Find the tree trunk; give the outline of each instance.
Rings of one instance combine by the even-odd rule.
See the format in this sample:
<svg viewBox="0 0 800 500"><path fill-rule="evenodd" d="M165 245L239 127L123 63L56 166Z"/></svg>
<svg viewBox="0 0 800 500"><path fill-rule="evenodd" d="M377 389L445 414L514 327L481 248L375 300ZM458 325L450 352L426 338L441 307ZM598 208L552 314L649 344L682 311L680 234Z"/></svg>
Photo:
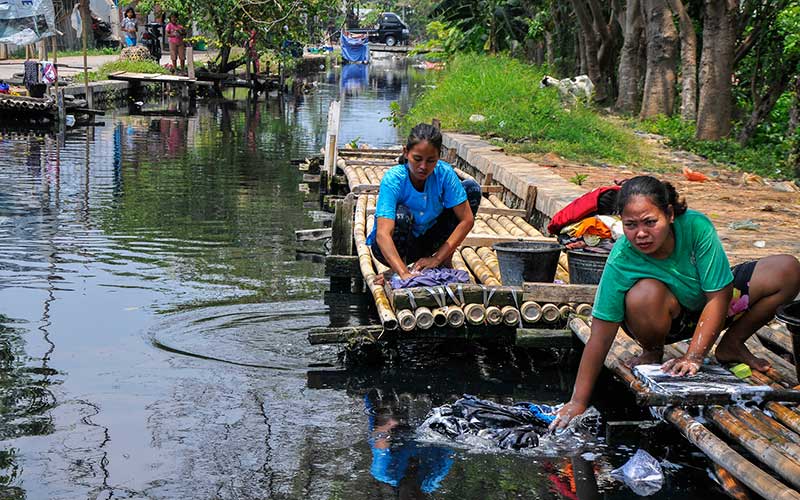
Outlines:
<svg viewBox="0 0 800 500"><path fill-rule="evenodd" d="M616 107L619 112L633 114L638 108L641 98L641 89L640 85L641 75L639 61L639 53L643 27L639 0L627 0L626 16L624 30L624 42L621 53L619 68L619 77L618 98L616 102Z"/></svg>
<svg viewBox="0 0 800 500"><path fill-rule="evenodd" d="M581 33L583 40L586 63L586 69L589 77L595 85L595 102L603 102L607 99L609 94L606 84L606 80L602 74L600 67L598 56L600 45L600 40L594 28L592 18L586 7L584 0L571 0L574 9L581 28Z"/></svg>
<svg viewBox="0 0 800 500"><path fill-rule="evenodd" d="M789 111L789 118L787 130L787 137L791 138L800 132L800 75L795 77L793 85L793 98L791 107Z"/></svg>
<svg viewBox="0 0 800 500"><path fill-rule="evenodd" d="M551 32L547 31L546 30L545 34L545 59L548 66L553 67L555 63L554 53L553 48L553 36Z"/></svg>
<svg viewBox="0 0 800 500"><path fill-rule="evenodd" d="M752 137L760 123L770 114L779 98L788 86L790 75L785 74L771 83L765 95L755 100L752 112L740 131L737 139L742 146L746 145Z"/></svg>
<svg viewBox="0 0 800 500"><path fill-rule="evenodd" d="M673 23L670 11L665 0L642 0L642 9L644 20L647 43L647 65L640 118L648 118L661 114L668 115L672 114L675 99L677 32Z"/></svg>
<svg viewBox="0 0 800 500"><path fill-rule="evenodd" d="M704 21L703 44L700 67L700 92L697 121L696 138L702 140L717 140L729 135L731 128L732 104L732 87L731 80L735 43L735 24L738 5L738 0L704 0L703 5Z"/></svg>
<svg viewBox="0 0 800 500"><path fill-rule="evenodd" d="M682 0L669 0L669 4L672 10L678 17L680 30L681 52L681 100L680 113L683 120L694 122L697 117L697 39L693 23L686 10Z"/></svg>

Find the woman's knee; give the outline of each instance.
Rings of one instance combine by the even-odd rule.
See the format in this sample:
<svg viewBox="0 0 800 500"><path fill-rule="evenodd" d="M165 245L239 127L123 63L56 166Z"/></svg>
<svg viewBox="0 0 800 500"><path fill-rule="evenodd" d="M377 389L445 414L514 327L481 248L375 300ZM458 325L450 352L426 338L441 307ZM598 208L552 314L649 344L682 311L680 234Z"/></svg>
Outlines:
<svg viewBox="0 0 800 500"><path fill-rule="evenodd" d="M475 180L471 179L466 179L461 181L464 188L467 196L467 200L474 215L477 211L480 205L482 194L480 186Z"/></svg>
<svg viewBox="0 0 800 500"><path fill-rule="evenodd" d="M766 290L773 290L773 293L779 293L787 300L793 300L800 292L800 263L796 257L786 254L782 254L766 257L758 261L754 270L750 287L752 295L753 288L762 288Z"/></svg>
<svg viewBox="0 0 800 500"><path fill-rule="evenodd" d="M661 281L654 279L641 279L626 293L625 302L626 318L632 318L651 317L661 311L668 313L672 317L677 316L679 306L675 297L666 285Z"/></svg>

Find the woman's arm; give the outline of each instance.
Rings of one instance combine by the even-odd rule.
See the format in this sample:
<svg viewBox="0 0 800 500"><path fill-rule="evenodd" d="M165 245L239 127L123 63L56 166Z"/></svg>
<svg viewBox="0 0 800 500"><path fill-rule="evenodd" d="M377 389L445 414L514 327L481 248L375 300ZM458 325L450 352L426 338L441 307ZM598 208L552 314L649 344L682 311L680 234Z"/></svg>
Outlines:
<svg viewBox="0 0 800 500"><path fill-rule="evenodd" d="M395 220L381 217L377 217L376 241L387 263L392 270L398 274L401 279L405 279L410 278L411 274L399 254L393 241L392 236L395 224Z"/></svg>
<svg viewBox="0 0 800 500"><path fill-rule="evenodd" d="M418 260L415 269L421 271L428 268L434 268L449 260L459 245L463 242L467 235L472 229L474 225L474 216L467 200L452 208L459 222L457 226L442 245L432 256L423 258Z"/></svg>
<svg viewBox="0 0 800 500"><path fill-rule="evenodd" d="M662 365L662 370L676 376L693 375L699 370L705 356L723 328L727 312L732 296L733 285L731 284L718 291L706 293L707 300L691 340L690 345L685 355L678 358L670 359Z"/></svg>
<svg viewBox="0 0 800 500"><path fill-rule="evenodd" d="M549 427L554 430L565 428L574 417L583 413L588 406L595 383L619 328L619 323L606 321L594 318L591 325L591 336L585 347L581 360L571 400L559 410L556 420Z"/></svg>

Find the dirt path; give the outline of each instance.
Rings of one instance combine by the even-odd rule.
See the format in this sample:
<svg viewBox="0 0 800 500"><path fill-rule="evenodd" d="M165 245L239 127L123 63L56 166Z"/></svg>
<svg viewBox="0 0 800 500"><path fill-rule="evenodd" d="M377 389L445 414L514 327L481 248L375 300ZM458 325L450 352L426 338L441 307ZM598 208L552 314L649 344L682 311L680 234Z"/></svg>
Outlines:
<svg viewBox="0 0 800 500"><path fill-rule="evenodd" d="M633 170L617 166L600 167L580 164L564 160L552 154L541 155L531 154L523 156L542 165L552 168L555 173L568 180L580 173L587 176L581 185L589 190L640 174L649 173L672 183L687 202L689 207L704 213L714 222L732 264L778 253L788 253L800 257L800 191L784 192L783 189L798 189L794 183L779 183L753 178L747 179L745 174L715 165L692 153L673 150L664 145L662 137L649 134L640 134L653 153L675 167L673 172L648 172L642 169ZM688 181L682 172L684 166L703 173L711 179L704 182ZM756 230L731 229L731 223L750 220L759 226Z"/></svg>

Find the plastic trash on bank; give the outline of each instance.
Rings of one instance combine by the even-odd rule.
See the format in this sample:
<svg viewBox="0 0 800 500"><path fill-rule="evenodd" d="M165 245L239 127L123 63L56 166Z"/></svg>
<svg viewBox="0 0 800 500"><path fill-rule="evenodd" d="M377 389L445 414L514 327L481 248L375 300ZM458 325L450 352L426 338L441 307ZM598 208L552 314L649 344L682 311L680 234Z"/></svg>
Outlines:
<svg viewBox="0 0 800 500"><path fill-rule="evenodd" d="M611 472L611 477L623 482L636 494L642 496L649 496L657 492L662 488L664 479L662 469L660 463L652 456L644 450L639 449L623 466Z"/></svg>

